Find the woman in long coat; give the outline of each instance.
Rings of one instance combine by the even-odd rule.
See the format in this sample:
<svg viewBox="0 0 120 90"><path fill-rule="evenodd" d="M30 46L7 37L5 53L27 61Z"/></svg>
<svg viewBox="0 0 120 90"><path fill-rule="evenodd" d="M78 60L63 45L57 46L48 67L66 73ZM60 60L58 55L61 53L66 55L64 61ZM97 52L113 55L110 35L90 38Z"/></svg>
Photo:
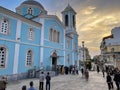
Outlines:
<svg viewBox="0 0 120 90"><path fill-rule="evenodd" d="M89 76L89 72L87 68L85 71L85 77L88 82Z"/></svg>

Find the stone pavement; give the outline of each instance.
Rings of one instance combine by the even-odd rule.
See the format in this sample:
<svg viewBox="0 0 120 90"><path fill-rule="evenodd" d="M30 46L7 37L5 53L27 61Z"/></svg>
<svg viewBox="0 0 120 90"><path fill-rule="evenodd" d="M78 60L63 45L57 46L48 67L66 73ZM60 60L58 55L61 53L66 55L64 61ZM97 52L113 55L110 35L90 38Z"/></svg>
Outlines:
<svg viewBox="0 0 120 90"><path fill-rule="evenodd" d="M98 73L94 71L90 71L89 74L90 72L90 77L88 81L85 80L85 78L82 78L81 73L78 75L62 75L56 76L51 78L51 90L108 90L107 86L106 79L102 77L102 73L99 73L98 75ZM7 89L5 90L21 90L21 87L24 85L26 85L28 89L29 85L29 82L32 81L34 82L34 85L37 90L38 90L39 83L39 79L34 78L36 79L31 79L21 80L16 82L12 82L7 85ZM45 89L45 84L44 87Z"/></svg>

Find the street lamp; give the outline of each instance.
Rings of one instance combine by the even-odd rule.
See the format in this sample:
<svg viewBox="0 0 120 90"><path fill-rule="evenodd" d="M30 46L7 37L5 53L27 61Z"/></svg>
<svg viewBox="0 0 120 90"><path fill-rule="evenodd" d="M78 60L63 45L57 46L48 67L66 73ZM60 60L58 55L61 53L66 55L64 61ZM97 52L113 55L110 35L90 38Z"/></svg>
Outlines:
<svg viewBox="0 0 120 90"><path fill-rule="evenodd" d="M83 52L83 56L84 68L86 68L85 64L84 55L84 41L82 41Z"/></svg>

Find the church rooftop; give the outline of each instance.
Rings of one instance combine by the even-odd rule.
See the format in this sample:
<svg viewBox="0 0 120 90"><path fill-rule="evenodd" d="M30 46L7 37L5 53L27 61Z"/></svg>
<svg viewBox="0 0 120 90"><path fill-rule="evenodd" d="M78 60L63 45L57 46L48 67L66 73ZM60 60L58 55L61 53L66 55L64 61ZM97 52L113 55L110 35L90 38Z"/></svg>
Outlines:
<svg viewBox="0 0 120 90"><path fill-rule="evenodd" d="M68 4L68 5L62 12L62 13L68 11L74 11L72 12L76 13L74 9Z"/></svg>
<svg viewBox="0 0 120 90"><path fill-rule="evenodd" d="M34 5L38 6L43 9L45 8L38 2L34 0L27 0L25 1L20 5L25 4Z"/></svg>

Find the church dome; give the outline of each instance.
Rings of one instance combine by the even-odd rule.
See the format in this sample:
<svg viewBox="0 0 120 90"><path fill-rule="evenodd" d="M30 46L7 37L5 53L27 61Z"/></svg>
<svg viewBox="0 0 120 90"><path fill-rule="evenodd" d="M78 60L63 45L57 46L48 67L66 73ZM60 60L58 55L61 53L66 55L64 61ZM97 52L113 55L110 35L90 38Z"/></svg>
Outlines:
<svg viewBox="0 0 120 90"><path fill-rule="evenodd" d="M26 4L31 5L35 5L43 9L45 8L38 2L34 0L27 0L25 1L20 5Z"/></svg>

